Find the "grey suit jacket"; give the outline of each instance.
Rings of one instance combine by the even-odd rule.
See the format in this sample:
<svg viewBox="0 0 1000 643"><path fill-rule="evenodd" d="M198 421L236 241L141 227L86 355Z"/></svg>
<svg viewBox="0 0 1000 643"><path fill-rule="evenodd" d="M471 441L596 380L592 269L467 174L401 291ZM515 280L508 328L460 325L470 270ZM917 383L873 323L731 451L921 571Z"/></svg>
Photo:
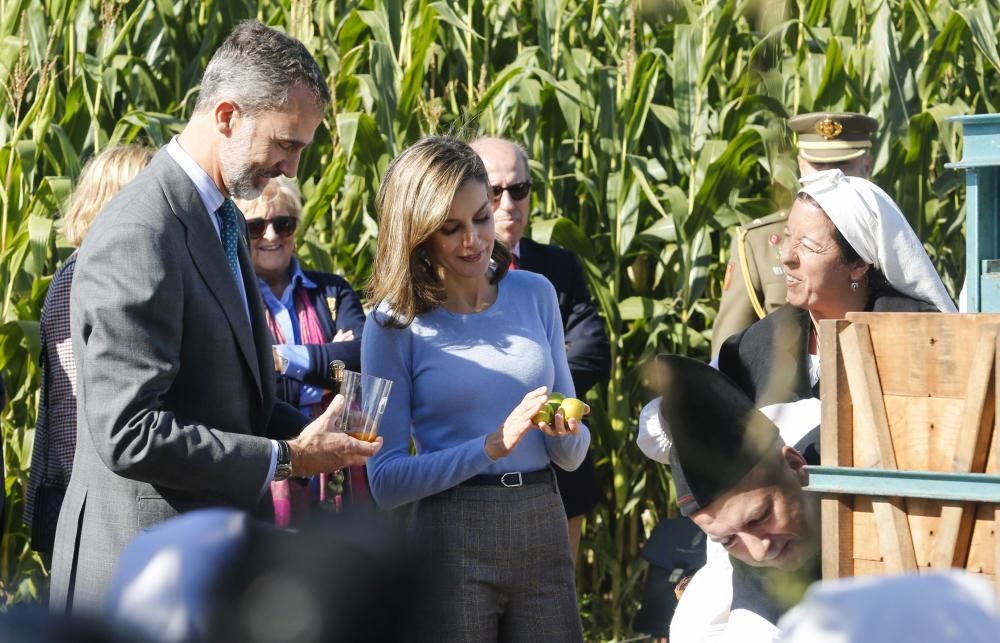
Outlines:
<svg viewBox="0 0 1000 643"><path fill-rule="evenodd" d="M302 429L307 419L291 407L275 400L270 338L245 238L239 243L239 257L250 310L249 320L211 219L190 179L163 149L149 166L106 206L88 233L79 255L71 296L71 333L78 380L78 428L73 471L59 520L54 551L50 603L53 609L100 610L119 556L131 536L183 511L210 506L228 506L255 510L270 467L271 447L267 437L289 437Z"/></svg>

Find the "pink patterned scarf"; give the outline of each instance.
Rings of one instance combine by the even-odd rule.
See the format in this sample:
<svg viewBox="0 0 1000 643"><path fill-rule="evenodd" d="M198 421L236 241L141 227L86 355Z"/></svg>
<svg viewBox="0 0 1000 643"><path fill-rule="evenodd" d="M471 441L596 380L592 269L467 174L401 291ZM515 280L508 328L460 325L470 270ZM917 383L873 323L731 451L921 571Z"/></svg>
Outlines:
<svg viewBox="0 0 1000 643"><path fill-rule="evenodd" d="M365 468L361 466L353 466L346 473L350 480L344 491L350 493L348 498L336 497L328 499L327 492L328 473L319 475L317 498L314 484L306 485L291 481L271 482L276 526L288 527L299 522L297 518L306 516L316 504L333 502L339 511L345 499L349 505L367 507L372 506ZM332 338L326 337L307 288L296 287L293 294L300 332L300 343L304 345L328 343ZM283 344L287 341L269 308L265 305L265 313L269 329L277 344ZM326 393L319 404L310 405L307 410L309 416L314 419L319 416L332 400L332 394Z"/></svg>

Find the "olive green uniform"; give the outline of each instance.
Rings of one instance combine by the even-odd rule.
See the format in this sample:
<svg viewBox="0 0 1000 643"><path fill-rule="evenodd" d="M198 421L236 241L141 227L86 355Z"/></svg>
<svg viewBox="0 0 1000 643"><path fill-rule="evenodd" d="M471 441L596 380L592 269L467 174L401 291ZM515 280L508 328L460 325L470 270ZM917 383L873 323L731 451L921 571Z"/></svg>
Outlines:
<svg viewBox="0 0 1000 643"><path fill-rule="evenodd" d="M717 355L724 341L729 337L740 332L762 317L752 302L756 302L763 314L767 314L786 303L786 287L783 268L780 258L780 250L788 212L782 211L756 220L739 228L733 237L719 311L713 326L712 345L712 356Z"/></svg>

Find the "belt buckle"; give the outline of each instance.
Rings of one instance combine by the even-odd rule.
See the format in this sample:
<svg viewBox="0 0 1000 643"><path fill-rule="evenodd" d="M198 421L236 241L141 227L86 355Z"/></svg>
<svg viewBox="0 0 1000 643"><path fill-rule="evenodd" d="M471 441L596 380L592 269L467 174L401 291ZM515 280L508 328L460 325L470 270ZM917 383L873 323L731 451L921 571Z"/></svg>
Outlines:
<svg viewBox="0 0 1000 643"><path fill-rule="evenodd" d="M514 488L518 487L523 486L523 481L521 472L517 471L518 472L509 472L505 473L500 476L500 482L502 486L509 488ZM508 483L506 479L509 476L516 476L516 482Z"/></svg>

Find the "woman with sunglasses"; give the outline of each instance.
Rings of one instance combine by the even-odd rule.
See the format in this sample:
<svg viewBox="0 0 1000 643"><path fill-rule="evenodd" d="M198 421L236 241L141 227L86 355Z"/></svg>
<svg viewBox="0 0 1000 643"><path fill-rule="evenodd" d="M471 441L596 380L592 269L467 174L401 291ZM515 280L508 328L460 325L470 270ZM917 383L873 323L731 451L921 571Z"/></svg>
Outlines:
<svg viewBox="0 0 1000 643"><path fill-rule="evenodd" d="M328 404L333 384L329 366L332 360L341 360L349 370L360 371L361 337L365 319L359 296L344 278L332 274L303 270L295 256L295 234L302 209L300 192L293 181L282 176L270 180L262 194L256 200L236 202L246 219L250 240L251 257L265 307L265 314L272 335L278 398L296 406L310 417L317 417ZM297 517L305 512L303 505L306 501L294 486L286 483L272 483L272 492L275 497L276 521L281 527L292 521L283 502L287 490L292 493L290 512ZM353 499L363 503L367 495L363 469L359 467L351 470ZM314 488L311 500L316 501L318 490Z"/></svg>
<svg viewBox="0 0 1000 643"><path fill-rule="evenodd" d="M395 382L380 427L385 447L369 462L373 496L384 510L414 502L413 535L427 550L425 561L433 584L420 590L427 599L423 622L413 638L419 641L582 641L566 518L550 462L572 471L582 463L589 445L589 432L582 423L557 413L551 423L535 418L551 391L574 395L555 290L546 277L525 271L509 271L510 251L495 239L493 212L487 195L488 175L481 159L468 145L452 137L423 138L391 162L375 200L379 218L378 246L369 293L375 309L367 318L362 355L363 371Z"/></svg>

